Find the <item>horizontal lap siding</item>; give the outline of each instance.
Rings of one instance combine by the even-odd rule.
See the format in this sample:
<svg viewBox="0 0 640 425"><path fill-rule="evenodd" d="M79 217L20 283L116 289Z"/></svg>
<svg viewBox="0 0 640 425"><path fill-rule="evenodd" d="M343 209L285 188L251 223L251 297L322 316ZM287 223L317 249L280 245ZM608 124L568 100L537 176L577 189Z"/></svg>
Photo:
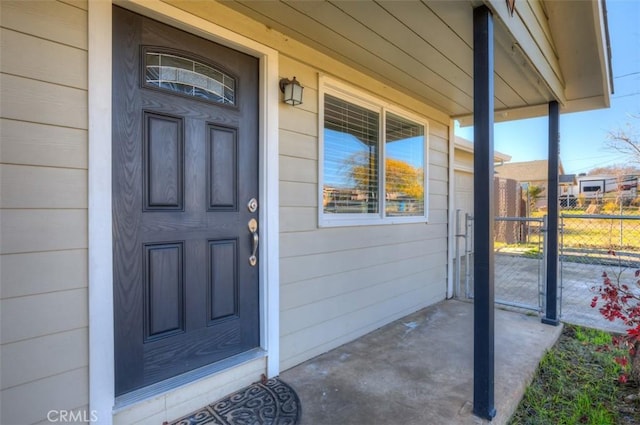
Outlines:
<svg viewBox="0 0 640 425"><path fill-rule="evenodd" d="M172 5L265 44L279 52L279 73L281 78L296 78L304 87L303 104L295 107L279 103L279 141L280 253L281 299L280 342L281 368L285 369L358 337L391 321L444 298L446 289L448 183L448 116L404 94L398 92L387 85L270 28L226 7L220 2L190 2L167 0ZM329 228L318 228L318 73L338 78L385 101L408 109L429 121L429 223Z"/></svg>
<svg viewBox="0 0 640 425"><path fill-rule="evenodd" d="M429 123L429 223L318 228L318 134L318 72L325 72L282 55L280 62L280 77L296 76L304 87L304 104L293 108L286 105L280 105L280 209L281 345L281 367L285 369L356 338L385 324L444 298L446 289L448 181L448 127L425 116ZM384 100L403 107L402 95L395 99ZM363 85L361 81L346 81L357 86Z"/></svg>
<svg viewBox="0 0 640 425"><path fill-rule="evenodd" d="M446 290L448 131L445 115L305 46L216 3L170 2L188 11L272 47L280 52L280 77L295 77L305 86L303 105L294 108L280 103L279 155L280 183L281 365L285 369L443 298ZM2 52L0 137L2 208L0 258L2 333L2 405L0 423L44 422L48 410L86 408L88 402L87 253L87 1L72 0L39 2L1 1ZM336 76L385 100L423 115L429 122L429 223L331 228L318 228L318 72ZM158 398L117 414L116 423L172 419L171 409L184 410L184 403L204 404L203 391L193 390L193 400L178 399L187 393L175 392L176 399ZM238 372L244 382L265 366L257 360ZM225 385L209 397L224 395Z"/></svg>
<svg viewBox="0 0 640 425"><path fill-rule="evenodd" d="M0 70L1 106L0 129L0 205L1 210L0 277L2 282L0 296L1 326L1 423L34 423L46 421L49 410L88 409L87 207L87 1L68 0L39 2L2 1L0 31L2 61Z"/></svg>
<svg viewBox="0 0 640 425"><path fill-rule="evenodd" d="M454 211L460 210L460 222L459 226L464 226L465 214L473 214L473 187L474 183L473 178L474 162L473 153L460 149L456 149L455 154L454 169L454 185L455 189L454 198Z"/></svg>

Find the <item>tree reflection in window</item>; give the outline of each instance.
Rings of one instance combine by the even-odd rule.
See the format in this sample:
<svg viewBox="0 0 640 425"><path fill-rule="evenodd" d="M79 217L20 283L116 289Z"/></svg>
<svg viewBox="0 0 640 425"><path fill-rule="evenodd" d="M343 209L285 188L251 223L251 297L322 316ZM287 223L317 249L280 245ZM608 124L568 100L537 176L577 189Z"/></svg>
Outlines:
<svg viewBox="0 0 640 425"><path fill-rule="evenodd" d="M424 127L418 124L391 113L386 113L385 128L385 216L419 216L424 214Z"/></svg>
<svg viewBox="0 0 640 425"><path fill-rule="evenodd" d="M325 93L324 100L323 198L323 213L328 214L379 214L383 204L385 217L425 216L425 130L424 126L383 109L373 110L351 103ZM384 137L380 137L380 114L384 117ZM384 199L380 199L380 192L384 193ZM384 163L384 174L380 166Z"/></svg>
<svg viewBox="0 0 640 425"><path fill-rule="evenodd" d="M326 94L324 104L324 157L323 164L324 170L323 202L325 213L375 213L379 212L378 179L379 132L379 113Z"/></svg>

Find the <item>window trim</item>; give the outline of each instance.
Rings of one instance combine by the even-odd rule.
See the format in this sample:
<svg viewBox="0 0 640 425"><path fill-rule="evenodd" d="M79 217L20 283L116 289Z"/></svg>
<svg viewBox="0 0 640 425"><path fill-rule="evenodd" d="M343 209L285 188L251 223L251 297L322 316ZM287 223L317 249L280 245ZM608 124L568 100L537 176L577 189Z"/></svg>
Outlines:
<svg viewBox="0 0 640 425"><path fill-rule="evenodd" d="M414 223L428 223L429 215L429 121L425 118L396 105L320 73L318 88L318 213L318 227L360 226ZM330 95L378 113L380 117L379 132L378 188L379 198L379 211L375 213L351 214L325 214L323 206L324 170L324 103L325 93ZM386 194L385 190L386 172L385 162L386 156L386 123L387 113L391 113L402 118L410 120L424 127L423 155L424 173L424 214L417 216L386 216Z"/></svg>

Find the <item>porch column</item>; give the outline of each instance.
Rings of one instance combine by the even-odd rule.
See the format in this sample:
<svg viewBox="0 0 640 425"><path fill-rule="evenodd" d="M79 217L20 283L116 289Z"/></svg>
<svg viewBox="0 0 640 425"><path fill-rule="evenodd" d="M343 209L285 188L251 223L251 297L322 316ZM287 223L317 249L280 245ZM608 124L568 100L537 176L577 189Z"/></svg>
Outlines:
<svg viewBox="0 0 640 425"><path fill-rule="evenodd" d="M474 119L474 298L474 390L473 413L479 417L491 420L496 414L494 403L494 262L493 237L494 219L493 182L494 176L493 161L494 153L493 142L494 110L494 79L493 18L489 9L484 5L474 9L474 103L473 107Z"/></svg>
<svg viewBox="0 0 640 425"><path fill-rule="evenodd" d="M559 178L558 174L559 170L559 105L557 101L550 101L549 106L548 174L548 185L547 192L548 196L547 219L547 244L546 261L547 265L546 278L546 308L545 315L542 319L542 323L557 326L559 322L557 310L557 306L558 254L558 190Z"/></svg>

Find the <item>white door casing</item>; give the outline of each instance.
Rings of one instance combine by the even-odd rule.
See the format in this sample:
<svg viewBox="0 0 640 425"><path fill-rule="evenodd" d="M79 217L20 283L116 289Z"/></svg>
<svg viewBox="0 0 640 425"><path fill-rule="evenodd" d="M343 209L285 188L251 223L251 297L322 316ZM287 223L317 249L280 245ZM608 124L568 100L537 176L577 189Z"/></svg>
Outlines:
<svg viewBox="0 0 640 425"><path fill-rule="evenodd" d="M89 165L89 277L89 409L97 413L100 423L111 424L114 401L114 379L112 219L111 208L111 85L112 3L108 1L88 2L88 23L89 55L88 63ZM279 200L278 185L278 104L279 100L278 77L278 52L252 40L191 14L157 0L118 1L118 5L208 39L258 57L260 61L259 115L260 119L259 138L259 176L261 237L260 252L260 296L261 346L267 354L267 375L271 377L279 374L279 256L278 236L279 232L278 211Z"/></svg>

